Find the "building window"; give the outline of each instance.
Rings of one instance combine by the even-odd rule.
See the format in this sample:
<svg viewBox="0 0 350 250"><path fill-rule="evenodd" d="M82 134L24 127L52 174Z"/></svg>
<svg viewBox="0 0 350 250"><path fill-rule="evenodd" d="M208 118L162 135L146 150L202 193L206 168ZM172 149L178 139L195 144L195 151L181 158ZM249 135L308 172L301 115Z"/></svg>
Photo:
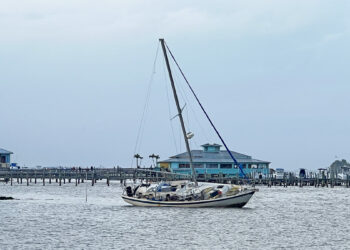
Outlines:
<svg viewBox="0 0 350 250"><path fill-rule="evenodd" d="M218 164L207 164L207 166L206 164L207 168L218 168Z"/></svg>
<svg viewBox="0 0 350 250"><path fill-rule="evenodd" d="M222 164L221 163L220 168L225 169L231 169L232 168L232 164Z"/></svg>
<svg viewBox="0 0 350 250"><path fill-rule="evenodd" d="M179 164L179 168L190 168L190 164Z"/></svg>
<svg viewBox="0 0 350 250"><path fill-rule="evenodd" d="M202 168L205 166L202 164L193 164L194 168Z"/></svg>

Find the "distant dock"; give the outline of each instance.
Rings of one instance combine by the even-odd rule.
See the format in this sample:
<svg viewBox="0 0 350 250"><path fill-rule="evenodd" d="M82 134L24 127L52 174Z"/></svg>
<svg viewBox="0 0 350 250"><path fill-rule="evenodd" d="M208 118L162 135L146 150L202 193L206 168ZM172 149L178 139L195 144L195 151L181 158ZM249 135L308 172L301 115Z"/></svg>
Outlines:
<svg viewBox="0 0 350 250"><path fill-rule="evenodd" d="M122 183L128 180L135 180L156 181L185 180L190 179L190 176L183 174L174 173L162 171L155 171L151 169L127 168L110 168L78 169L45 168L47 169L20 169L16 170L4 169L0 170L0 181L4 181L13 185L14 182L20 184L24 183L28 185L31 183L37 184L40 179L43 186L47 183L51 184L53 182L59 183L59 185L75 182L75 186L86 181L91 181L92 187L98 180L105 180L108 186L111 180L116 180Z"/></svg>
<svg viewBox="0 0 350 250"><path fill-rule="evenodd" d="M190 175L163 171L156 171L152 169L142 168L123 168L119 167L115 168L73 169L50 168L36 169L20 169L16 170L8 169L0 169L0 180L13 185L13 183L30 185L31 183L36 184L40 182L44 185L55 182L60 185L68 183L75 183L76 186L87 181L91 182L92 187L98 181L105 181L108 186L111 180L116 180L122 183L128 180L134 181L139 180L150 182L164 181L181 180L191 180ZM196 179L200 182L230 183L237 184L265 185L269 187L276 186L282 186L286 187L291 186L303 186L326 187L343 186L348 188L350 185L350 174L343 179L335 178L317 174L303 178L298 178L292 175L285 176L282 180L271 177L267 177L262 179L250 178L241 178L238 176L225 176L221 174L216 175L212 174L198 174Z"/></svg>

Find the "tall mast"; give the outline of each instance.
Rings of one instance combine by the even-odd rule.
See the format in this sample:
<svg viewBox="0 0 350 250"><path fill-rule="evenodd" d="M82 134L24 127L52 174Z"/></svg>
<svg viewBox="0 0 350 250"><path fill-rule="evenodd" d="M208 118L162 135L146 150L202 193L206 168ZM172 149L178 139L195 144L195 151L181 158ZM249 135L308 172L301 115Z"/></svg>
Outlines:
<svg viewBox="0 0 350 250"><path fill-rule="evenodd" d="M196 173L193 164L192 155L190 149L186 131L182 114L182 111L180 107L178 98L171 70L168 58L164 39L158 39L161 43L167 68L169 75L170 80L177 108L178 114L180 121L186 146L187 152L189 157L190 165L192 172L192 179L195 183L196 187L198 184L196 178Z"/></svg>

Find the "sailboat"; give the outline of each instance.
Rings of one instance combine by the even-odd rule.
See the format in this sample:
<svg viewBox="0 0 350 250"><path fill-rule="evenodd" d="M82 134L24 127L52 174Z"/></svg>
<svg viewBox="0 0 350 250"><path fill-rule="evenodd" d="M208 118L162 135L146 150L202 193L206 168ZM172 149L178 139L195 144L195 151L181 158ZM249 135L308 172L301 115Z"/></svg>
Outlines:
<svg viewBox="0 0 350 250"><path fill-rule="evenodd" d="M208 183L197 183L196 174L193 164L192 156L189 144L190 133L187 133L185 126L184 121L171 70L168 55L168 51L171 56L205 115L226 149L233 161L235 165L239 167L241 174L245 177L243 169L232 154L218 131L211 120L185 76L169 48L163 39L159 39L162 49L173 93L182 130L192 174L192 181L180 181L162 182L154 184L142 184L135 187L129 186L126 187L121 197L127 203L137 206L160 207L190 207L194 208L207 207L242 207L246 205L256 191L256 189L248 188L241 186L228 184Z"/></svg>

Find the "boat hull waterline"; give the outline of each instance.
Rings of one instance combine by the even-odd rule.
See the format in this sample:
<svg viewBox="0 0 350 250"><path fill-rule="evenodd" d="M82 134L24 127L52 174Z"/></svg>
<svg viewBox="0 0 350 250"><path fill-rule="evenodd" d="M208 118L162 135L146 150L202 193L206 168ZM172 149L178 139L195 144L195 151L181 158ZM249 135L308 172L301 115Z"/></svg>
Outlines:
<svg viewBox="0 0 350 250"><path fill-rule="evenodd" d="M250 191L245 191L233 196L229 196L215 199L208 200L190 201L157 201L144 199L140 199L123 195L122 196L123 200L128 203L135 206L152 207L185 207L189 208L208 207L236 207L240 208L246 205L255 192L255 190L248 190Z"/></svg>

